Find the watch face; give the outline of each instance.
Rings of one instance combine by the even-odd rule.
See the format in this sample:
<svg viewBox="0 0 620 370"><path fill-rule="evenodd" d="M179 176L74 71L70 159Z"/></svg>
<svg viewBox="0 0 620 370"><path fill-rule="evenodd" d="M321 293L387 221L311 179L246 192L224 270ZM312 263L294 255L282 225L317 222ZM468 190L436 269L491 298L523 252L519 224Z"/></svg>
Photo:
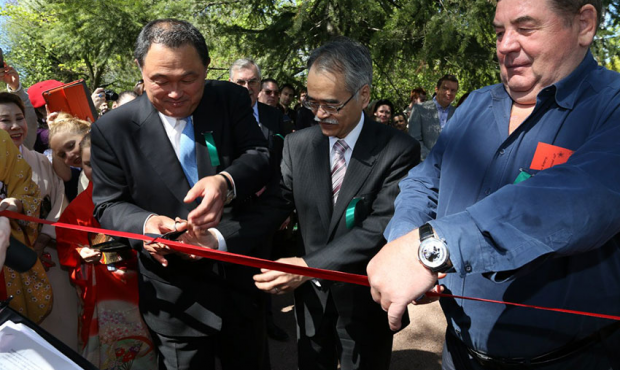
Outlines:
<svg viewBox="0 0 620 370"><path fill-rule="evenodd" d="M425 239L420 245L419 250L419 258L424 265L431 269L441 267L448 259L448 253L447 249L445 245L442 241L435 238Z"/></svg>

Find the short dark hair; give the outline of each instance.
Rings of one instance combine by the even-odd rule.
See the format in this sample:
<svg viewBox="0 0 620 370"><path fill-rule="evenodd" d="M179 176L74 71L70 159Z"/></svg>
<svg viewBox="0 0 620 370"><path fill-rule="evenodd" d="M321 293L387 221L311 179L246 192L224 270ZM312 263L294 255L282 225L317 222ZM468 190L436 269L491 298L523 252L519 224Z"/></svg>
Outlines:
<svg viewBox="0 0 620 370"><path fill-rule="evenodd" d="M23 102L20 97L15 94L14 94L7 92L0 92L0 104L14 104L18 106L23 114L25 115L25 107Z"/></svg>
<svg viewBox="0 0 620 370"><path fill-rule="evenodd" d="M266 78L262 80L261 85L261 90L263 89L265 84L270 82L275 84L278 88L279 90L279 86L278 83L275 79L271 78Z"/></svg>
<svg viewBox="0 0 620 370"><path fill-rule="evenodd" d="M145 57L152 44L161 44L170 48L178 48L182 46L190 44L195 48L204 66L208 65L210 60L207 46L203 35L193 25L186 21L168 18L169 19L160 19L152 21L143 27L138 37L135 45L134 56L141 68L144 62Z"/></svg>
<svg viewBox="0 0 620 370"><path fill-rule="evenodd" d="M280 91L285 90L283 89L288 88L292 90L293 91L293 95L297 94L296 93L296 89L293 87L294 86L288 83L284 83L280 89Z"/></svg>
<svg viewBox="0 0 620 370"><path fill-rule="evenodd" d="M447 74L438 80L437 85L436 84L437 89L441 88L442 83L445 81L450 81L455 82L458 86L458 80L456 76L451 74Z"/></svg>
<svg viewBox="0 0 620 370"><path fill-rule="evenodd" d="M349 93L354 93L366 84L372 86L372 61L370 52L367 47L358 42L346 37L340 36L313 51L310 56L307 63L308 72L312 67L335 74L342 74L345 79L345 88Z"/></svg>
<svg viewBox="0 0 620 370"><path fill-rule="evenodd" d="M596 10L597 14L597 28L601 23L602 19L603 7L602 0L550 0L550 4L554 10L564 18L567 25L572 25L572 20L574 15L578 14L580 9L585 5L589 4L593 5Z"/></svg>
<svg viewBox="0 0 620 370"><path fill-rule="evenodd" d="M385 99L380 99L374 104L373 109L373 114L377 112L378 108L383 105L386 105L390 107L390 112L391 114L394 113L394 107L392 103L389 100Z"/></svg>

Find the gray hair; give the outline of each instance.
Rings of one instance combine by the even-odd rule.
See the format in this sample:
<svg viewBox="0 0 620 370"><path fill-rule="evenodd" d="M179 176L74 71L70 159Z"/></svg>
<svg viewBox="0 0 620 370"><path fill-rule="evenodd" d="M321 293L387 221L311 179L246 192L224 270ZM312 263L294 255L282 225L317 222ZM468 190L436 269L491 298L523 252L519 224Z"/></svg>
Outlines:
<svg viewBox="0 0 620 370"><path fill-rule="evenodd" d="M583 6L589 4L593 5L596 10L597 14L597 29L600 25L602 20L602 16L603 8L602 0L550 0L549 3L555 12L556 12L565 18L565 23L568 25L572 25L572 19L579 11Z"/></svg>
<svg viewBox="0 0 620 370"><path fill-rule="evenodd" d="M210 60L207 46L203 35L190 23L186 21L168 18L170 19L160 19L152 21L143 27L137 39L134 52L134 57L142 68L145 57L152 44L161 44L169 48L178 48L188 44L194 46L204 66L208 65Z"/></svg>
<svg viewBox="0 0 620 370"><path fill-rule="evenodd" d="M353 94L366 84L371 86L373 72L371 54L367 47L356 41L345 37L338 37L328 43L314 50L311 54L307 64L308 71L312 68L321 71L325 71L334 74L342 74L345 79L345 89Z"/></svg>
<svg viewBox="0 0 620 370"><path fill-rule="evenodd" d="M248 58L240 58L233 62L233 63L230 68L229 73L229 77L232 81L232 76L234 71L244 69L251 69L253 65L253 67L255 67L258 73L258 79L261 80L261 70L259 66L252 59Z"/></svg>

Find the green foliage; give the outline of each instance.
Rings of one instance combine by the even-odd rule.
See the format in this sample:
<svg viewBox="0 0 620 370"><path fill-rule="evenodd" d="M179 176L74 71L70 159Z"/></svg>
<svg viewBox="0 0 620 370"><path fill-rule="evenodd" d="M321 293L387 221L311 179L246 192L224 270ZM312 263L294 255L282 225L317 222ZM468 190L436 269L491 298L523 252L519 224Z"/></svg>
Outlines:
<svg viewBox="0 0 620 370"><path fill-rule="evenodd" d="M410 89L420 86L432 93L437 80L445 73L456 74L460 81L460 94L499 81L495 52L495 38L492 24L495 3L491 0L164 0L19 0L0 8L0 15L5 16L1 41L11 47L6 59L22 73L26 85L49 78L65 81L85 78L91 88L107 84L118 91L130 89L140 77L132 56L134 42L141 27L152 19L170 17L189 20L202 31L210 48L211 60L209 78L227 79L229 67L236 58L252 56L262 68L263 76L305 87L306 61L311 51L336 36L343 35L356 39L369 47L373 56L374 72L373 99L388 98L398 107L405 107ZM594 55L603 64L618 68L618 35L620 0L605 0L606 20L592 47Z"/></svg>

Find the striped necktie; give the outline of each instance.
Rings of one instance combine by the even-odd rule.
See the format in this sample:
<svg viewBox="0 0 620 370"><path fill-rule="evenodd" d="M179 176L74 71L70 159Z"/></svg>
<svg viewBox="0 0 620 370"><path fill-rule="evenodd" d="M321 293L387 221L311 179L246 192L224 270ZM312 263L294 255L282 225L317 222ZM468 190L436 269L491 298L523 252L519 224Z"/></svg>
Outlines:
<svg viewBox="0 0 620 370"><path fill-rule="evenodd" d="M342 184L346 171L345 152L350 148L344 140L338 140L334 145L334 153L333 162L331 170L332 182L332 191L334 204L336 203Z"/></svg>

